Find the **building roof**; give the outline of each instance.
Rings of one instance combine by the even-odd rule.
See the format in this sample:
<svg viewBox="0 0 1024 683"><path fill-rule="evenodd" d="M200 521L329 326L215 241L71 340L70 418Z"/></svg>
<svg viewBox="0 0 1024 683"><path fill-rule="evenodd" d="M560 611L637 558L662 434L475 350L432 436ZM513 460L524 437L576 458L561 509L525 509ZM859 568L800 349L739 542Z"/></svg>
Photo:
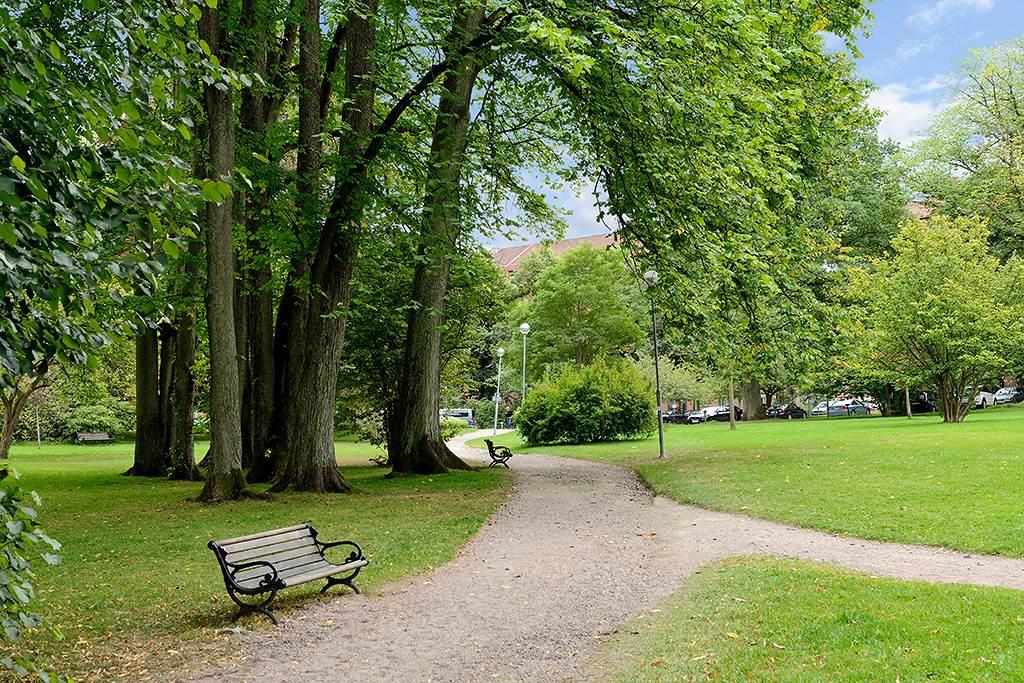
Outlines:
<svg viewBox="0 0 1024 683"><path fill-rule="evenodd" d="M596 248L606 248L617 244L617 238L614 232L594 235L571 238L553 242L542 242L492 249L492 255L496 264L509 274L514 273L528 255L547 246L556 257L567 251L579 246L586 244Z"/></svg>

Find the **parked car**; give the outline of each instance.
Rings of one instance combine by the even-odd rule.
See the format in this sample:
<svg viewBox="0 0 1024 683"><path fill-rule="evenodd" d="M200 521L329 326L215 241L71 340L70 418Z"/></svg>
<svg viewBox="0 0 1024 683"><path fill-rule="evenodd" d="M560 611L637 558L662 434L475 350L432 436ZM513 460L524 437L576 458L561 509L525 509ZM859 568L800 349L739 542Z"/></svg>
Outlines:
<svg viewBox="0 0 1024 683"><path fill-rule="evenodd" d="M455 419L463 421L470 427L476 427L476 423L473 409L440 409L440 419Z"/></svg>
<svg viewBox="0 0 1024 683"><path fill-rule="evenodd" d="M933 396L926 392L918 392L911 400L910 405L911 409L911 413L932 413L936 411L937 407L937 402Z"/></svg>
<svg viewBox="0 0 1024 683"><path fill-rule="evenodd" d="M996 405L1021 403L1024 399L1024 388L1014 387L1005 387L996 391L994 395L994 399L993 403Z"/></svg>
<svg viewBox="0 0 1024 683"><path fill-rule="evenodd" d="M689 413L675 409L671 409L662 413L662 418L663 422L673 424L681 424L685 422L686 418Z"/></svg>
<svg viewBox="0 0 1024 683"><path fill-rule="evenodd" d="M706 407L688 412L685 420L686 424L697 424L706 422L711 412L717 409L717 407Z"/></svg>
<svg viewBox="0 0 1024 683"><path fill-rule="evenodd" d="M713 412L709 415L707 419L722 422L729 422L729 408L726 406L720 406L713 409ZM734 405L735 417L736 420L742 420L743 411L740 407Z"/></svg>
<svg viewBox="0 0 1024 683"><path fill-rule="evenodd" d="M971 393L977 391L974 395L973 407L977 409L983 409L991 405L995 405L995 394L981 389L976 390L972 387L967 387L964 396L960 402L965 405L970 399Z"/></svg>
<svg viewBox="0 0 1024 683"><path fill-rule="evenodd" d="M821 402L812 409L811 414L815 416L822 415L827 415L831 417L858 415L868 415L871 411L870 407L860 400L854 399L838 399L827 402Z"/></svg>
<svg viewBox="0 0 1024 683"><path fill-rule="evenodd" d="M778 404L770 407L766 412L767 417L771 418L786 419L801 419L807 417L807 411L794 403Z"/></svg>

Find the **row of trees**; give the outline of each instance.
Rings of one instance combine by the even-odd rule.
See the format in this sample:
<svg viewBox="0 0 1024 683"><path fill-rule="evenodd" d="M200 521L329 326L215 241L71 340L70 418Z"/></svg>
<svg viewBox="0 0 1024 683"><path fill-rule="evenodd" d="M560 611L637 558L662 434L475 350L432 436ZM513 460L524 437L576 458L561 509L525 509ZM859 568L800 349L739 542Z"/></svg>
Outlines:
<svg viewBox="0 0 1024 683"><path fill-rule="evenodd" d="M464 466L440 439L437 417L441 375L453 350L465 348L474 316L487 302L489 276L479 277L478 236L560 220L525 176L547 176L557 183L596 179L627 251L683 283L698 271L746 290L762 282L772 260L800 253L810 229L796 218L807 198L827 184L865 115L863 93L848 56L824 51L819 31L850 37L866 15L861 0L829 0L805 9L726 0L668 8L658 4L528 3L408 5L310 0L178 0L158 5L91 0L84 3L24 3L4 11L3 73L12 89L0 104L4 258L1 359L8 391L57 364L87 362L113 336L136 330L137 450L131 474L197 477L191 443L197 343L208 348L211 443L203 499L242 496L248 480L272 481L274 490L346 491L331 445L338 397L355 392L384 410L390 463L395 472L437 472Z"/></svg>

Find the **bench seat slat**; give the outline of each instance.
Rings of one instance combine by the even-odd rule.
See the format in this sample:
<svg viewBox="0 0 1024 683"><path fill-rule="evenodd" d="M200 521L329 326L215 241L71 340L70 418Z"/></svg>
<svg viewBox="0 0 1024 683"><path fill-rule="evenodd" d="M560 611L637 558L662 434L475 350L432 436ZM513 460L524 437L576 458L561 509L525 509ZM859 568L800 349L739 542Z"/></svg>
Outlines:
<svg viewBox="0 0 1024 683"><path fill-rule="evenodd" d="M238 553L247 550L256 549L289 541L303 539L307 539L312 537L308 527L287 532L253 539L247 539L239 541L226 545L218 544L225 553L230 554Z"/></svg>
<svg viewBox="0 0 1024 683"><path fill-rule="evenodd" d="M217 545L226 550L230 550L229 546L240 543L262 539L273 536L283 535L292 532L304 530L308 536L310 528L308 524L299 524L294 526L277 529L250 535L217 541Z"/></svg>
<svg viewBox="0 0 1024 683"><path fill-rule="evenodd" d="M293 568L326 561L320 553L309 553L279 561L273 561L272 564L278 572L279 576ZM240 570L235 576L236 580L242 581L255 576L261 576L270 570L264 565Z"/></svg>
<svg viewBox="0 0 1024 683"><path fill-rule="evenodd" d="M293 575L283 579L284 585L289 587L316 580L325 578L335 574L366 566L369 560L361 559L341 565L333 565L328 563L327 567L314 571Z"/></svg>
<svg viewBox="0 0 1024 683"><path fill-rule="evenodd" d="M283 542L235 552L228 552L225 557L227 561L235 564L258 559L266 559L271 562L273 557L298 550L305 550L310 551L318 548L312 536L307 536L303 538L291 539Z"/></svg>

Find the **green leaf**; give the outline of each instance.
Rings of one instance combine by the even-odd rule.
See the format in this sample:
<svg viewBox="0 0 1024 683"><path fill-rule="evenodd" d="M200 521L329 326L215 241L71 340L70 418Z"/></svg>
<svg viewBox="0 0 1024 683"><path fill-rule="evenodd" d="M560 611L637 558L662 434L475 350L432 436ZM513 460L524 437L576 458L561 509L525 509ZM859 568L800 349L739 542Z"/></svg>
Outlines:
<svg viewBox="0 0 1024 683"><path fill-rule="evenodd" d="M8 82L10 88L13 93L20 98L24 98L27 97L29 90L28 86L21 81L17 76L11 76Z"/></svg>
<svg viewBox="0 0 1024 683"><path fill-rule="evenodd" d="M18 155L14 155L11 160L11 166L19 172L24 173L26 169L26 164L24 160Z"/></svg>
<svg viewBox="0 0 1024 683"><path fill-rule="evenodd" d="M170 259L175 260L179 258L180 254L180 248L172 239L165 239L162 244L162 248L164 252Z"/></svg>
<svg viewBox="0 0 1024 683"><path fill-rule="evenodd" d="M218 8L217 7L217 0L206 0L206 4L209 8L214 9Z"/></svg>
<svg viewBox="0 0 1024 683"><path fill-rule="evenodd" d="M0 224L0 238L10 246L14 246L17 241L17 235L14 229L14 225L11 223L5 222Z"/></svg>
<svg viewBox="0 0 1024 683"><path fill-rule="evenodd" d="M49 51L54 60L58 61L62 61L62 55L61 51L59 47L54 41L49 44Z"/></svg>

